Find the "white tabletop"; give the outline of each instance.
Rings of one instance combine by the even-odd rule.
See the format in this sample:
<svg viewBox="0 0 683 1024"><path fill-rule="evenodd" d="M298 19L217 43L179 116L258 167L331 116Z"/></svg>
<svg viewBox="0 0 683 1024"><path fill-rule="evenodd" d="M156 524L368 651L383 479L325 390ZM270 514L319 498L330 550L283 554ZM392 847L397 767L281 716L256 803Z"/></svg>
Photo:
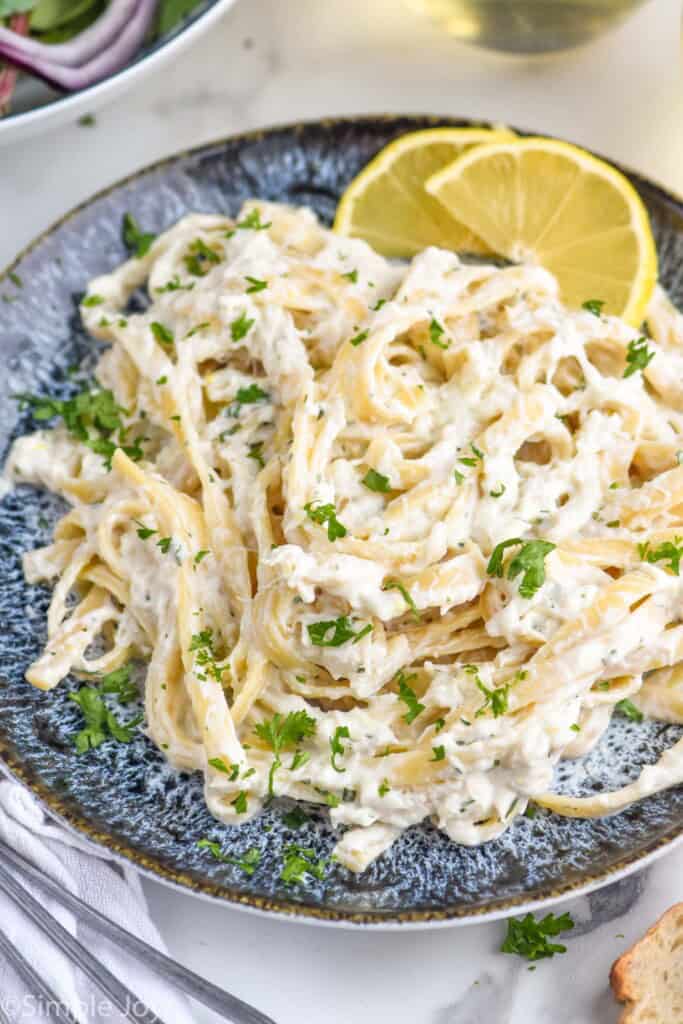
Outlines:
<svg viewBox="0 0 683 1024"><path fill-rule="evenodd" d="M497 57L459 45L393 0L241 0L207 38L130 94L98 114L94 127L70 126L0 151L0 266L67 209L116 179L168 153L247 128L326 115L377 112L439 113L496 119L575 140L623 162L683 195L683 90L680 75L680 0L652 0L620 30L581 51L541 61ZM672 902L683 899L683 848L649 869L593 896L568 903L578 924L566 955L542 963L531 974L523 962L497 952L504 930L502 923L435 931L388 933L330 930L272 920L215 906L146 882L151 907L175 956L271 1014L279 1024L497 1024L613 1024L618 1014L606 986L610 962ZM204 1024L217 1018L198 1009L195 1020Z"/></svg>

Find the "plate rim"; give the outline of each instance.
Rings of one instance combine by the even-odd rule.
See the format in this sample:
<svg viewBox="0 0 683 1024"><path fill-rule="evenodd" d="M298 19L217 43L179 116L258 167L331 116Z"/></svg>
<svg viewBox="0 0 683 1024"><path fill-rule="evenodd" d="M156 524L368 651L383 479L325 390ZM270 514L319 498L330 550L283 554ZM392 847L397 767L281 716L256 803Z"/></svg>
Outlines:
<svg viewBox="0 0 683 1024"><path fill-rule="evenodd" d="M182 871L177 871L114 836L100 831L96 825L64 804L61 797L31 772L10 749L6 739L0 732L0 769L30 792L43 811L100 855L104 854L123 867L134 867L142 876L177 891L235 909L278 920L349 929L396 930L420 930L492 922L516 914L551 907L567 899L584 896L648 866L683 843L683 822L599 872L543 888L533 900L523 893L505 898L499 905L475 907L465 905L414 910L360 911L317 905L298 900L264 896L233 889L230 885L200 880ZM223 136L163 157L100 189L56 219L20 250L14 259L0 271L1 284L40 244L84 210L135 181L182 161L223 146L258 141L277 133L300 134L311 128L327 128L415 122L415 130L434 127L497 127L499 123L484 119L428 114L381 113L332 117L280 123ZM683 199L661 184L616 161L589 150L630 177L683 217ZM220 0L204 16L232 5L236 0ZM539 134L509 126L521 135Z"/></svg>

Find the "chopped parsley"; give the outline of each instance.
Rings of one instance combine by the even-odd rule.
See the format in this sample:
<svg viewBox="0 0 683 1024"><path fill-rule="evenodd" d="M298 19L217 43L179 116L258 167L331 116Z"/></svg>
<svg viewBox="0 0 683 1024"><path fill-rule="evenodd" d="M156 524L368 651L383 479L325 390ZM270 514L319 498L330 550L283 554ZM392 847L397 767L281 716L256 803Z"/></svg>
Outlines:
<svg viewBox="0 0 683 1024"><path fill-rule="evenodd" d="M283 868L280 875L281 880L287 884L298 884L304 882L307 874L319 880L324 880L327 864L327 859L316 859L314 848L308 848L292 845L285 850L285 858Z"/></svg>
<svg viewBox="0 0 683 1024"><path fill-rule="evenodd" d="M197 673L197 677L201 680L211 677L217 682L222 684L225 668L219 666L214 647L213 629L209 627L202 630L198 633L192 635L189 650L195 657L196 664L201 667L203 673Z"/></svg>
<svg viewBox="0 0 683 1024"><path fill-rule="evenodd" d="M105 299L101 295L95 294L85 296L80 305L87 308L95 307L104 303Z"/></svg>
<svg viewBox="0 0 683 1024"><path fill-rule="evenodd" d="M157 236L153 233L142 231L131 213L124 213L122 220L121 234L123 242L126 247L135 257L140 258L146 255Z"/></svg>
<svg viewBox="0 0 683 1024"><path fill-rule="evenodd" d="M102 677L99 684L101 691L106 694L116 695L120 703L125 705L138 698L140 694L137 687L131 680L131 670L130 665L124 665Z"/></svg>
<svg viewBox="0 0 683 1024"><path fill-rule="evenodd" d="M146 540L157 533L157 530L152 528L146 527L144 524L137 520L134 520L138 527L136 532L138 537L142 540Z"/></svg>
<svg viewBox="0 0 683 1024"><path fill-rule="evenodd" d="M464 670L473 677L475 684L485 698L484 704L477 711L475 717L480 717L490 710L494 718L499 717L507 713L508 709L509 693L511 684L507 684L501 687L491 689L486 686L481 679L477 668L473 665L465 665Z"/></svg>
<svg viewBox="0 0 683 1024"><path fill-rule="evenodd" d="M411 724L425 709L425 705L420 703L414 690L409 684L417 678L416 674L405 675L404 671L399 671L397 679L399 686L399 699L405 703L408 709L402 717L407 724Z"/></svg>
<svg viewBox="0 0 683 1024"><path fill-rule="evenodd" d="M164 285L156 288L157 293L173 292L181 290L192 290L196 284L193 281L186 284L182 284L178 275L176 274Z"/></svg>
<svg viewBox="0 0 683 1024"><path fill-rule="evenodd" d="M264 230L270 227L272 222L262 223L260 217L260 210L256 208L248 213L241 221L236 224L236 228L247 230Z"/></svg>
<svg viewBox="0 0 683 1024"><path fill-rule="evenodd" d="M369 330L366 329L358 333L350 339L350 344L355 347L357 347L365 341L369 335Z"/></svg>
<svg viewBox="0 0 683 1024"><path fill-rule="evenodd" d="M361 483L370 490L379 493L387 493L391 491L391 487L389 478L382 474L371 468L362 479Z"/></svg>
<svg viewBox="0 0 683 1024"><path fill-rule="evenodd" d="M352 270L341 275L341 276L346 279L353 283L357 283L358 279L358 272L356 268Z"/></svg>
<svg viewBox="0 0 683 1024"><path fill-rule="evenodd" d="M374 306L370 307L372 311L378 311L389 301L385 298L379 298Z"/></svg>
<svg viewBox="0 0 683 1024"><path fill-rule="evenodd" d="M235 766L229 768L223 759L219 757L208 758L208 764L220 772L231 775L235 767L236 767L239 774L239 766Z"/></svg>
<svg viewBox="0 0 683 1024"><path fill-rule="evenodd" d="M249 287L245 290L247 294L256 293L266 289L268 285L267 281L259 279L250 275L246 275L245 280L249 283Z"/></svg>
<svg viewBox="0 0 683 1024"><path fill-rule="evenodd" d="M457 485L461 485L465 480L464 474L457 469L454 469L454 476Z"/></svg>
<svg viewBox="0 0 683 1024"><path fill-rule="evenodd" d="M208 271L211 264L218 264L221 260L221 255L211 248L201 239L197 238L190 245L187 253L184 257L184 261L187 271L191 274L198 277L205 276Z"/></svg>
<svg viewBox="0 0 683 1024"><path fill-rule="evenodd" d="M236 866L245 872L249 876L253 875L260 862L261 855L259 850L255 848L250 848L242 857L235 857L223 853L219 843L205 838L196 842L199 849L207 849L211 852L215 859L226 863L230 863Z"/></svg>
<svg viewBox="0 0 683 1024"><path fill-rule="evenodd" d="M492 498L496 499L502 496L505 492L506 488L504 483L500 483L496 489L490 491L489 493Z"/></svg>
<svg viewBox="0 0 683 1024"><path fill-rule="evenodd" d="M507 568L507 579L514 580L521 572L523 576L519 587L519 592L522 597L529 599L538 591L545 581L545 557L557 547L553 543L541 540L525 541L519 538L511 538L496 545L491 555L487 568L488 575L500 578L504 578L504 566L503 561L504 551L509 547L520 546L520 550L510 561Z"/></svg>
<svg viewBox="0 0 683 1024"><path fill-rule="evenodd" d="M582 308L587 311L598 317L601 315L602 309L605 304L605 300L589 299L582 303Z"/></svg>
<svg viewBox="0 0 683 1024"><path fill-rule="evenodd" d="M305 710L290 712L284 717L277 712L271 720L258 723L253 727L257 736L272 750L275 755L269 773L268 793L271 798L274 794L274 783L275 773L282 763L280 755L285 748L296 746L304 739L313 735L317 727L315 719L308 715Z"/></svg>
<svg viewBox="0 0 683 1024"><path fill-rule="evenodd" d="M264 468L265 464L263 456L263 441L255 442L250 444L247 453L247 457L257 462L260 468Z"/></svg>
<svg viewBox="0 0 683 1024"><path fill-rule="evenodd" d="M156 379L155 384L158 386L162 386L168 383L168 377L165 375L163 375Z"/></svg>
<svg viewBox="0 0 683 1024"><path fill-rule="evenodd" d="M117 447L121 447L125 454L134 461L141 459L144 454L140 446L141 438L128 445L123 443L127 432L120 415L126 411L117 403L111 390L85 390L68 400L22 394L15 396L22 408L30 408L33 418L39 421L46 421L55 416L61 416L68 431L78 440L103 457L107 468L111 469L111 460ZM118 445L110 438L114 431L118 431Z"/></svg>
<svg viewBox="0 0 683 1024"><path fill-rule="evenodd" d="M23 282L20 276L14 271L10 271L7 275L8 279L14 284L16 288L23 288Z"/></svg>
<svg viewBox="0 0 683 1024"><path fill-rule="evenodd" d="M389 580L382 585L382 590L386 591L394 589L399 591L416 621L420 621L421 616L412 597L405 586L399 580Z"/></svg>
<svg viewBox="0 0 683 1024"><path fill-rule="evenodd" d="M340 523L336 517L336 505L331 503L319 505L314 507L313 503L309 502L305 504L304 509L309 519L319 525L327 525L327 533L328 539L332 542L339 538L343 538L347 533L347 529Z"/></svg>
<svg viewBox="0 0 683 1024"><path fill-rule="evenodd" d="M193 327L186 333L185 338L190 338L194 336L201 331L210 327L210 322L206 321L198 324Z"/></svg>
<svg viewBox="0 0 683 1024"><path fill-rule="evenodd" d="M254 404L263 401L268 401L270 396L258 384L254 383L246 387L239 388L233 402L230 407L229 411L231 415L238 415L242 405L249 404Z"/></svg>
<svg viewBox="0 0 683 1024"><path fill-rule="evenodd" d="M255 323L254 319L247 318L246 313L242 312L239 317L232 321L230 325L231 337L234 343L243 339L251 329Z"/></svg>
<svg viewBox="0 0 683 1024"><path fill-rule="evenodd" d="M341 741L343 739L351 739L349 730L347 726L338 726L330 740L331 760L331 764L334 770L339 773L345 772L346 768L340 768L335 761L338 756L343 756L345 752L345 748Z"/></svg>
<svg viewBox="0 0 683 1024"><path fill-rule="evenodd" d="M444 342L442 339L446 329L434 318L432 318L429 327L430 342L443 350L449 349L450 341Z"/></svg>
<svg viewBox="0 0 683 1024"><path fill-rule="evenodd" d="M484 458L484 453L472 442L470 446L473 456L460 457L458 461L463 464L472 467L476 466L478 462L483 462Z"/></svg>
<svg viewBox="0 0 683 1024"><path fill-rule="evenodd" d="M622 699L615 704L615 709L630 720L640 723L644 720L644 715L630 699Z"/></svg>
<svg viewBox="0 0 683 1024"><path fill-rule="evenodd" d="M432 723L436 734L442 730L445 726L445 718L441 717L437 719Z"/></svg>
<svg viewBox="0 0 683 1024"><path fill-rule="evenodd" d="M237 814L243 814L247 812L248 808L247 791L241 790L235 799L231 801L231 805L234 807Z"/></svg>
<svg viewBox="0 0 683 1024"><path fill-rule="evenodd" d="M157 542L157 546L161 549L162 553L167 554L170 548L172 542L172 538L171 536L160 538Z"/></svg>
<svg viewBox="0 0 683 1024"><path fill-rule="evenodd" d="M206 556L210 554L210 551L207 549L201 549L195 554L193 561L195 565L199 565Z"/></svg>
<svg viewBox="0 0 683 1024"><path fill-rule="evenodd" d="M626 362L626 367L623 374L624 379L629 377L637 372L645 369L653 359L656 353L648 349L646 336L641 337L628 343Z"/></svg>
<svg viewBox="0 0 683 1024"><path fill-rule="evenodd" d="M150 324L150 330L157 341L163 346L172 346L174 343L174 335L167 327L159 322L155 321Z"/></svg>
<svg viewBox="0 0 683 1024"><path fill-rule="evenodd" d="M445 751L445 745L432 746L433 756L430 760L434 762L438 762L444 760L446 756Z"/></svg>
<svg viewBox="0 0 683 1024"><path fill-rule="evenodd" d="M638 549L639 555L642 560L652 564L662 560L668 560L669 564L668 567L676 576L680 575L680 563L683 556L683 538L676 535L672 541L666 541L661 544L655 550L649 550L649 541L642 544L638 544Z"/></svg>
<svg viewBox="0 0 683 1024"><path fill-rule="evenodd" d="M353 630L347 616L341 616L334 620L325 620L313 623L307 625L307 631L312 644L323 647L338 647L350 640L355 644L372 630L372 624L368 624L357 632ZM329 631L333 631L331 637Z"/></svg>
<svg viewBox="0 0 683 1024"><path fill-rule="evenodd" d="M388 781L385 777L378 787L378 796L383 797L390 791L391 787L388 782Z"/></svg>
<svg viewBox="0 0 683 1024"><path fill-rule="evenodd" d="M142 715L137 716L125 724L119 721L115 714L107 707L100 692L95 687L85 686L69 693L69 699L79 705L86 724L74 737L74 744L78 753L82 754L101 745L107 738L111 737L122 743L129 743L133 739L135 728L143 719Z"/></svg>
<svg viewBox="0 0 683 1024"><path fill-rule="evenodd" d="M566 952L566 946L550 942L547 940L573 928L574 923L569 913L565 913L557 917L550 913L537 922L532 914L528 913L525 917L518 919L513 918L508 921L507 935L501 947L502 952L521 956L531 961L535 961Z"/></svg>

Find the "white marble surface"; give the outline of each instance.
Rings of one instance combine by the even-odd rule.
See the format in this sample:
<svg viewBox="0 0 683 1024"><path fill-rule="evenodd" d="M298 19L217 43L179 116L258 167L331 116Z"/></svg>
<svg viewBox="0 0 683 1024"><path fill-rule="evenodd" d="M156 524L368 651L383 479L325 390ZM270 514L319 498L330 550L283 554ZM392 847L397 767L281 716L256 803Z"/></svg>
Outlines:
<svg viewBox="0 0 683 1024"><path fill-rule="evenodd" d="M502 120L576 140L624 162L683 194L683 91L680 74L680 0L651 0L624 28L584 50L545 61L499 58L460 46L391 0L242 0L206 39L128 96L99 113L95 127L73 126L0 151L0 266L67 209L112 181L166 154L245 128L330 114L393 111L470 115ZM377 933L329 930L265 919L219 907L146 883L152 909L175 956L263 1009L281 1024L480 1024L613 1024L618 1014L606 987L610 962L668 905L683 898L683 847L647 870L591 897L568 903L578 924L567 953L528 972L525 963L497 952L504 929L502 923L430 932ZM205 1024L217 1018L199 1009L194 1019Z"/></svg>

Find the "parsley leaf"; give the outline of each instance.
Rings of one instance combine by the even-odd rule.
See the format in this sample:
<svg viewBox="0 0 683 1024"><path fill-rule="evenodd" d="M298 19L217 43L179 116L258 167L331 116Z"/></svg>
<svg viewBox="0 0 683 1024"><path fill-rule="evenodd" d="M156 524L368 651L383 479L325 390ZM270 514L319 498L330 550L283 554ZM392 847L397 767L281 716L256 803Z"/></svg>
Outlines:
<svg viewBox="0 0 683 1024"><path fill-rule="evenodd" d="M288 713L285 718L277 712L271 720L258 723L253 727L257 736L273 750L275 756L269 774L268 794L272 797L274 793L273 785L275 773L282 763L280 755L285 748L294 746L304 739L313 735L316 731L317 723L305 710Z"/></svg>
<svg viewBox="0 0 683 1024"><path fill-rule="evenodd" d="M188 272L195 276L205 276L208 271L211 264L218 264L221 260L221 255L213 249L208 246L202 239L197 238L190 245L187 253L184 257L184 262Z"/></svg>
<svg viewBox="0 0 683 1024"><path fill-rule="evenodd" d="M500 483L497 488L489 492L490 496L496 499L502 496L505 492L506 488L504 483Z"/></svg>
<svg viewBox="0 0 683 1024"><path fill-rule="evenodd" d="M141 715L124 724L118 721L114 713L107 708L102 696L95 687L85 686L80 689L69 693L69 699L78 704L84 716L85 726L73 739L77 752L81 754L100 745L110 736L121 742L127 743L132 740L135 727L143 720Z"/></svg>
<svg viewBox="0 0 683 1024"><path fill-rule="evenodd" d="M649 542L638 545L638 549L641 559L651 564L661 560L669 560L668 568L677 576L680 575L680 563L683 556L683 538L675 536L673 541L666 541L661 543L658 548L649 551Z"/></svg>
<svg viewBox="0 0 683 1024"><path fill-rule="evenodd" d="M349 272L345 273L344 272L341 276L348 280L352 283L357 283L358 279L358 273L357 269L354 269Z"/></svg>
<svg viewBox="0 0 683 1024"><path fill-rule="evenodd" d="M250 275L246 275L245 280L249 283L249 287L245 290L247 294L256 293L266 289L268 285L267 281L259 279Z"/></svg>
<svg viewBox="0 0 683 1024"><path fill-rule="evenodd" d="M257 463L261 469L266 465L263 456L263 441L255 442L250 444L247 453L247 457L257 462Z"/></svg>
<svg viewBox="0 0 683 1024"><path fill-rule="evenodd" d="M260 862L260 851L255 848L251 848L241 857L234 857L223 853L219 843L205 838L196 842L199 849L208 849L217 861L234 864L246 873L249 876L253 875Z"/></svg>
<svg viewBox="0 0 683 1024"><path fill-rule="evenodd" d="M336 772L343 773L347 769L338 767L336 760L337 756L343 756L345 752L345 748L341 741L343 738L350 739L350 733L347 726L338 726L335 730L334 734L329 740L331 752L331 765Z"/></svg>
<svg viewBox="0 0 683 1024"><path fill-rule="evenodd" d="M305 812L300 807L296 806L282 816L282 820L286 827L293 830L297 830L307 823L309 819Z"/></svg>
<svg viewBox="0 0 683 1024"><path fill-rule="evenodd" d="M538 591L545 581L545 556L557 547L553 543L541 540L524 541L519 538L511 538L496 545L491 555L487 568L488 575L503 578L504 574L503 556L505 550L509 547L520 545L520 550L509 563L507 571L507 578L513 580L522 572L522 580L519 587L519 592L522 597L529 599Z"/></svg>
<svg viewBox="0 0 683 1024"><path fill-rule="evenodd" d="M235 799L231 801L231 805L234 807L237 814L244 814L248 811L247 791L241 790Z"/></svg>
<svg viewBox="0 0 683 1024"><path fill-rule="evenodd" d="M243 339L254 325L255 320L247 318L246 313L242 312L239 317L232 321L230 325L231 337L234 343Z"/></svg>
<svg viewBox="0 0 683 1024"><path fill-rule="evenodd" d="M628 345L626 360L626 367L623 374L624 379L629 377L638 371L642 371L647 367L654 357L656 353L648 349L647 344L647 338L643 336L639 338L631 341Z"/></svg>
<svg viewBox="0 0 683 1024"><path fill-rule="evenodd" d="M97 294L90 294L83 298L81 302L81 306L87 308L95 307L104 303L105 299L101 296Z"/></svg>
<svg viewBox="0 0 683 1024"><path fill-rule="evenodd" d="M315 508L312 502L305 503L304 509L309 519L315 523L321 525L327 524L327 533L328 539L332 542L337 539L346 536L347 532L346 528L336 519L336 505L331 503L319 505Z"/></svg>
<svg viewBox="0 0 683 1024"><path fill-rule="evenodd" d="M361 482L367 488L375 492L382 493L389 493L391 489L389 478L371 468L368 471Z"/></svg>
<svg viewBox="0 0 683 1024"><path fill-rule="evenodd" d="M434 318L432 318L429 327L430 342L443 350L449 349L450 341L443 342L442 338L445 333L444 327Z"/></svg>
<svg viewBox="0 0 683 1024"><path fill-rule="evenodd" d="M457 461L470 467L476 466L478 462L483 462L484 458L484 454L474 443L470 443L470 447L473 453L473 456L460 457Z"/></svg>
<svg viewBox="0 0 683 1024"><path fill-rule="evenodd" d="M605 300L589 299L582 303L582 308L587 311L598 317L601 315L602 308L605 304Z"/></svg>
<svg viewBox="0 0 683 1024"><path fill-rule="evenodd" d="M220 772L231 775L235 766L229 768L223 759L218 757L208 758L208 764Z"/></svg>
<svg viewBox="0 0 683 1024"><path fill-rule="evenodd" d="M573 928L574 924L569 912L556 917L551 913L537 922L532 914L528 913L525 917L518 919L510 919L505 939L501 947L501 952L519 955L531 961L551 957L557 953L565 953L566 949L565 945L549 943L548 939Z"/></svg>
<svg viewBox="0 0 683 1024"><path fill-rule="evenodd" d="M246 404L254 404L263 401L268 401L270 396L258 384L254 383L246 387L239 388L232 406L236 406L238 411L240 406Z"/></svg>
<svg viewBox="0 0 683 1024"><path fill-rule="evenodd" d="M236 227L240 229L260 230L264 230L270 227L272 222L262 223L260 217L260 210L256 207L247 214L243 220L237 223Z"/></svg>
<svg viewBox="0 0 683 1024"><path fill-rule="evenodd" d="M405 675L403 671L399 671L397 679L399 686L399 697L406 705L408 710L402 717L407 724L411 724L425 709L425 705L420 703L415 692L409 684L417 678L417 674Z"/></svg>
<svg viewBox="0 0 683 1024"><path fill-rule="evenodd" d="M630 720L639 723L644 720L644 715L630 699L622 699L615 704L615 709Z"/></svg>
<svg viewBox="0 0 683 1024"><path fill-rule="evenodd" d="M339 647L351 639L355 643L373 629L372 625L368 624L359 631L354 633L347 616L341 616L335 620L325 620L307 625L307 629L311 643L317 646L326 647ZM333 630L332 637L327 635Z"/></svg>
<svg viewBox="0 0 683 1024"><path fill-rule="evenodd" d="M125 246L135 257L140 258L146 255L157 236L153 233L143 232L140 228L135 219L130 213L124 213L122 220L122 239Z"/></svg>
<svg viewBox="0 0 683 1024"><path fill-rule="evenodd" d="M125 665L103 676L100 681L100 687L102 692L106 694L115 694L121 704L127 704L139 697L139 692L137 686L132 682L130 677L131 673L130 665Z"/></svg>
<svg viewBox="0 0 683 1024"><path fill-rule="evenodd" d="M382 587L383 592L393 589L398 590L406 603L416 621L421 621L421 616L417 608L415 602L405 586L399 580L387 580Z"/></svg>
<svg viewBox="0 0 683 1024"><path fill-rule="evenodd" d="M213 630L209 627L192 636L188 652L195 654L195 662L203 670L203 674L197 673L197 677L201 680L211 677L217 682L222 684L226 669L217 664L218 660L214 648Z"/></svg>
<svg viewBox="0 0 683 1024"><path fill-rule="evenodd" d="M182 290L192 290L196 284L193 281L186 284L182 284L178 275L176 273L166 284L155 289L157 293L172 292Z"/></svg>
<svg viewBox="0 0 683 1024"><path fill-rule="evenodd" d="M365 341L369 335L369 330L366 329L358 333L350 339L350 344L355 347L357 347Z"/></svg>
<svg viewBox="0 0 683 1024"><path fill-rule="evenodd" d="M481 717L490 708L494 718L496 718L507 713L508 709L509 692L511 684L507 684L501 687L490 689L484 684L480 677L476 666L467 664L464 668L466 672L474 677L474 681L477 687L484 696L485 700L484 704L477 710L475 717Z"/></svg>
<svg viewBox="0 0 683 1024"><path fill-rule="evenodd" d="M174 345L174 335L167 327L159 322L155 321L150 324L150 329L154 337L161 345L166 347Z"/></svg>
<svg viewBox="0 0 683 1024"><path fill-rule="evenodd" d="M445 752L445 745L432 746L433 756L430 760L434 762L445 760L446 755Z"/></svg>
<svg viewBox="0 0 683 1024"><path fill-rule="evenodd" d="M319 880L324 880L327 863L326 859L316 860L314 849L292 845L285 850L285 859L280 878L287 884L294 884L301 883L305 880L305 876L309 875Z"/></svg>

